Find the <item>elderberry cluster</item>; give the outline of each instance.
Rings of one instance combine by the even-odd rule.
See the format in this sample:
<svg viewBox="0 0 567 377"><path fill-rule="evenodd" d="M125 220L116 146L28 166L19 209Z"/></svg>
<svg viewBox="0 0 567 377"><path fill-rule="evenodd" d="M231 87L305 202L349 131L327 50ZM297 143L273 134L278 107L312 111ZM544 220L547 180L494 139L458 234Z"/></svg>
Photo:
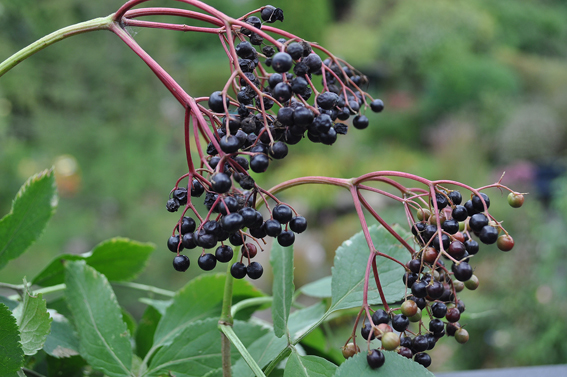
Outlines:
<svg viewBox="0 0 567 377"><path fill-rule="evenodd" d="M233 246L242 246L240 261L232 264L231 273L236 278L250 277L257 280L264 270L258 262L251 262L266 236L275 238L281 246L291 246L295 240L295 234L303 232L307 226L305 218L258 186L249 172L261 173L267 170L272 160L284 159L288 154L288 145L296 144L306 136L311 141L331 145L336 141L338 135L347 133L348 125L343 122L354 116L352 126L361 129L368 127L368 118L360 113L361 109L369 106L374 112L381 112L384 106L381 100L373 99L358 87L368 80L348 65L333 57L324 61L313 51L310 43L295 38L288 40L281 38L275 43L265 43L263 37L253 30L262 29L262 24L283 21L283 10L270 6L261 8L260 17L250 15L243 21L250 26L234 30L236 43L228 51L234 78L230 83L236 96L232 98L226 91L216 91L207 98L208 109L200 107L203 117L208 117L210 124L196 124L207 143L204 153L200 153L201 167L182 177L189 177L187 188L175 186L166 205L168 211L175 212L182 206L187 205L167 244L170 251L177 253L173 263L176 270L185 271L190 265L189 257L179 253L184 249L203 249L197 264L204 270L212 270L217 262L226 263L233 259ZM256 208L256 203L260 198L269 210L266 195L277 202L268 220ZM199 216L190 199L203 196L208 212L204 219ZM313 75L321 75L323 90L319 92L312 83ZM188 208L194 212L198 219L186 216ZM313 106L306 102L314 95ZM206 251L217 248L214 254ZM267 72L269 67L274 73Z"/></svg>
<svg viewBox="0 0 567 377"><path fill-rule="evenodd" d="M454 337L458 343L468 342L469 334L459 322L461 315L465 310L465 304L456 295L465 288L475 290L479 285L479 281L468 261L479 252L480 246L473 236L484 244L497 244L498 248L504 251L510 251L515 243L501 225L492 219L488 212L490 200L486 194L472 195L470 200L461 205L463 199L460 191L439 189L436 193L429 208L420 208L417 213L419 221L412 224L412 232L420 248L406 265L406 271L402 279L408 292L401 307L387 311L379 309L372 314L371 321L364 321L360 331L363 338L369 341L376 338L381 340L382 348L370 350L367 357L370 368L377 368L383 365L385 359L381 349L392 350L428 368L432 359L426 351L433 349L439 339L446 335ZM511 206L516 208L521 206L524 199L522 195L517 193L510 193L508 201ZM360 350L352 342L343 347L343 355L348 358ZM417 331L410 331L411 322L418 324ZM428 323L424 323L422 316L423 311L427 312ZM452 262L451 268L447 269L445 261ZM432 210L434 199L436 203L437 211Z"/></svg>

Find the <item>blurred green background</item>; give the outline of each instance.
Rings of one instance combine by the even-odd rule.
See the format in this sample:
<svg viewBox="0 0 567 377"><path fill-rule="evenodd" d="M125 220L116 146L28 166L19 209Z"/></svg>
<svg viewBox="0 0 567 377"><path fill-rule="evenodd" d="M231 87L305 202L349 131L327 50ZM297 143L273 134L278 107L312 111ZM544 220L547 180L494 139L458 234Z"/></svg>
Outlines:
<svg viewBox="0 0 567 377"><path fill-rule="evenodd" d="M326 47L370 76L369 93L384 100L387 109L381 114L367 113L372 125L365 131L352 130L332 147L304 142L290 148L290 157L273 164L267 175L257 178L266 187L300 175L357 176L374 170L401 170L432 179L453 179L477 187L495 182L506 171L503 183L517 190L530 193L522 210L510 208L498 190L490 190L493 215L504 222L517 244L508 254L486 246L473 263L482 284L476 292L464 292L471 340L462 346L446 338L432 351L433 371L563 363L567 362L567 193L566 160L567 112L567 3L562 0L464 0L309 0L271 1L272 5L284 8L285 23L276 25ZM61 202L43 237L32 249L0 272L1 282L20 283L23 276L34 277L57 253L83 253L109 237L122 236L158 245L149 266L137 281L176 290L198 272L195 267L185 274L172 273L171 254L164 245L178 217L164 210L169 191L186 168L182 138L183 110L149 70L117 37L105 31L72 37L36 54L0 79L0 215L6 214L17 190L29 176L54 164L57 168ZM317 187L308 190L294 189L280 196L307 216L311 230L296 241L296 287L329 274L335 247L360 229L346 192ZM221 89L227 77L228 65L216 36L134 28L135 39L193 96L204 96ZM0 0L0 60L42 36L67 25L112 13L122 4L116 0L81 1L77 0ZM234 18L265 4L255 0L217 0L208 2ZM370 199L387 221L404 223L402 208L379 198ZM334 348L347 339L350 319L338 322L325 331ZM135 297L121 296L135 316L139 315ZM260 280L261 289L270 291L270 276ZM169 1L154 1L151 6L180 4Z"/></svg>

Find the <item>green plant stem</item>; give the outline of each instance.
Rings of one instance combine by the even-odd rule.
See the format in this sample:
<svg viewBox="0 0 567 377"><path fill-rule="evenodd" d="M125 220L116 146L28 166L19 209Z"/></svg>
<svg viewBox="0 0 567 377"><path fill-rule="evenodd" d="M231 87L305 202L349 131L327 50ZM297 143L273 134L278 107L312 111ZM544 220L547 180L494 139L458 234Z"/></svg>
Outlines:
<svg viewBox="0 0 567 377"><path fill-rule="evenodd" d="M136 283L130 282L114 282L114 284L130 288L162 295L164 296L173 297L175 293L171 291L165 290L155 287L143 284ZM66 284L59 284L52 286L43 288L35 290L33 290L33 294L48 294L62 291L66 289ZM17 295L13 295L8 297L11 300L16 300L20 297Z"/></svg>
<svg viewBox="0 0 567 377"><path fill-rule="evenodd" d="M238 261L240 250L240 246L234 249L233 259L227 266L226 278L225 283L222 306L221 315L219 320L219 324L233 326L233 318L231 314L232 299L233 287L233 283L234 279L231 273L231 268L232 264Z"/></svg>
<svg viewBox="0 0 567 377"><path fill-rule="evenodd" d="M19 294L23 294L24 288L25 288L24 285L17 285L6 283L0 282L0 288L4 288L13 290L19 293Z"/></svg>
<svg viewBox="0 0 567 377"><path fill-rule="evenodd" d="M0 77L18 64L37 52L55 43L71 36L91 31L102 30L108 30L113 21L111 14L110 16L97 18L84 22L65 27L45 36L22 49L0 63Z"/></svg>
<svg viewBox="0 0 567 377"><path fill-rule="evenodd" d="M259 297L247 299L239 302L232 306L231 312L231 316L234 317L238 311L250 307L260 305L267 303L272 303L273 299L273 297L269 296L271 297Z"/></svg>
<svg viewBox="0 0 567 377"><path fill-rule="evenodd" d="M265 375L261 369L255 361L247 350L245 346L243 345L231 326L219 324L219 328L221 331L234 345L257 377L265 377ZM223 365L223 373L224 371L224 363Z"/></svg>
<svg viewBox="0 0 567 377"><path fill-rule="evenodd" d="M170 297L174 297L175 293L175 292L158 288L153 286L138 283L132 282L114 282L111 284L115 285L122 286L134 289L140 290L157 294Z"/></svg>

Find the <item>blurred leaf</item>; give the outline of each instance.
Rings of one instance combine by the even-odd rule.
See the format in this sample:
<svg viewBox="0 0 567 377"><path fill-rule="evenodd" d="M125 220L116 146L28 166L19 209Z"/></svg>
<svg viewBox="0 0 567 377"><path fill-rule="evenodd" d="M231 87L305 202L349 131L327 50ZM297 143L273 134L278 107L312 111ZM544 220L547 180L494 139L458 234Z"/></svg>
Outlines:
<svg viewBox="0 0 567 377"><path fill-rule="evenodd" d="M7 306L10 310L13 310L20 304L16 301L10 300L9 298L0 295L0 303L1 303Z"/></svg>
<svg viewBox="0 0 567 377"><path fill-rule="evenodd" d="M368 365L366 352L360 352L354 356L348 359L338 367L335 377L350 377L354 376L361 377L373 377L377 376L392 377L406 376L419 377L434 377L434 375L421 365L412 360L391 351L382 351L385 356L385 363L377 370L371 369Z"/></svg>
<svg viewBox="0 0 567 377"><path fill-rule="evenodd" d="M126 325L129 333L132 337L136 333L136 329L137 325L135 320L133 316L127 311L123 308L121 306L122 319Z"/></svg>
<svg viewBox="0 0 567 377"><path fill-rule="evenodd" d="M5 216L0 221L0 269L4 267L9 260L16 258L22 254L41 236L48 221L55 211L57 204L57 199L54 175L52 170L46 170L31 177L30 177L20 189L13 202L11 212Z"/></svg>
<svg viewBox="0 0 567 377"><path fill-rule="evenodd" d="M67 319L62 315L53 311L49 311L53 320L51 324L51 332L47 337L43 349L48 355L57 358L68 358L74 356L79 355L79 340L77 334Z"/></svg>
<svg viewBox="0 0 567 377"><path fill-rule="evenodd" d="M151 347L153 343L154 338L154 334L158 324L162 316L159 311L152 306L148 306L144 312L139 322L138 327L135 334L136 346L136 353L139 357L144 358Z"/></svg>
<svg viewBox="0 0 567 377"><path fill-rule="evenodd" d="M63 358L59 358L48 356L47 355L46 359L48 371L49 376L79 377L85 376L83 368L87 363L79 356L75 356Z"/></svg>
<svg viewBox="0 0 567 377"><path fill-rule="evenodd" d="M331 286L332 276L325 277L305 285L300 288L301 292L306 295L311 297L322 298L327 298L332 296Z"/></svg>
<svg viewBox="0 0 567 377"><path fill-rule="evenodd" d="M365 272L370 252L362 231L346 241L337 249L332 270L332 304L328 312L361 306L363 294ZM405 269L398 264L386 258L377 257L377 266L381 284L386 299L389 303L401 300L405 293L405 286L401 280ZM401 261L408 259L408 252L383 226L373 226L368 229L375 247L379 251ZM376 284L369 284L368 303L372 305L381 303ZM401 226L394 226L394 230L404 238L408 238L408 233ZM369 278L373 281L373 274Z"/></svg>
<svg viewBox="0 0 567 377"><path fill-rule="evenodd" d="M26 287L23 297L23 302L14 311L14 315L17 319L17 323L20 331L22 349L26 355L32 355L36 354L38 350L42 349L47 337L50 332L50 326L52 319L47 311L46 305L46 301L42 299L42 294L33 297ZM27 286L27 283L24 278L24 285Z"/></svg>
<svg viewBox="0 0 567 377"><path fill-rule="evenodd" d="M216 317L220 316L226 275L222 274L214 275L202 275L192 280L183 288L177 291L173 299L173 303L167 308L165 313L158 325L154 338L154 347L170 344L176 336L178 336L183 329L194 321L201 320L211 317ZM244 298L257 297L264 295L246 280L234 280L233 287L233 296L238 296Z"/></svg>
<svg viewBox="0 0 567 377"><path fill-rule="evenodd" d="M14 374L21 369L24 364L24 354L20 342L20 336L16 322L16 318L13 317L11 312L6 305L0 303L0 375L7 376Z"/></svg>
<svg viewBox="0 0 567 377"><path fill-rule="evenodd" d="M43 286L49 286L63 283L64 276L62 260L84 260L98 271L106 276L108 280L115 281L122 281L134 279L144 268L151 253L156 248L152 244L139 242L123 238L112 238L97 245L88 256L83 256L67 254L59 255L33 279L32 283Z"/></svg>
<svg viewBox="0 0 567 377"><path fill-rule="evenodd" d="M295 289L293 281L294 275L294 256L293 247L283 247L274 241L270 254L270 262L272 266L273 274L273 292L272 315L275 336L281 337L285 335L287 331L287 323L290 312L293 294Z"/></svg>
<svg viewBox="0 0 567 377"><path fill-rule="evenodd" d="M132 351L129 339L127 327L122 318L121 311L111 287L107 279L83 261L66 261L65 266L65 283L67 287L65 291L66 297L78 331L80 343L80 353L93 368L101 370L110 377L130 375L130 370L132 363Z"/></svg>
<svg viewBox="0 0 567 377"><path fill-rule="evenodd" d="M337 369L336 365L322 358L315 356L300 356L297 352L293 352L286 363L284 377L332 377Z"/></svg>
<svg viewBox="0 0 567 377"><path fill-rule="evenodd" d="M325 359L337 364L341 364L345 360L340 349L329 345L331 342L321 328L317 327L302 339L300 344L305 350L307 354L311 354L325 358Z"/></svg>
<svg viewBox="0 0 567 377"><path fill-rule="evenodd" d="M165 313L167 309L173 302L173 300L159 300L151 299L146 297L142 297L138 299L141 302L152 307L159 312L162 316L166 314Z"/></svg>

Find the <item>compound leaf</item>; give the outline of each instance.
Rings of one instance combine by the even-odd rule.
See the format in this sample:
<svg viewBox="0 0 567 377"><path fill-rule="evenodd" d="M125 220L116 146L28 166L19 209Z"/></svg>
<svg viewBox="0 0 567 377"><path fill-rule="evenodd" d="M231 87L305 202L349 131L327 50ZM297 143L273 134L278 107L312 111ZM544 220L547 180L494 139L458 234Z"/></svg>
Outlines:
<svg viewBox="0 0 567 377"><path fill-rule="evenodd" d="M57 196L54 175L52 170L47 170L30 177L20 189L12 203L11 212L5 216L0 221L0 270L7 264L9 260L16 258L25 252L42 234L57 205Z"/></svg>
<svg viewBox="0 0 567 377"><path fill-rule="evenodd" d="M65 283L67 287L65 294L77 328L80 344L80 353L93 368L101 370L110 377L129 376L133 357L128 330L122 318L122 312L110 285L106 277L98 272L83 261L66 261L65 266Z"/></svg>

